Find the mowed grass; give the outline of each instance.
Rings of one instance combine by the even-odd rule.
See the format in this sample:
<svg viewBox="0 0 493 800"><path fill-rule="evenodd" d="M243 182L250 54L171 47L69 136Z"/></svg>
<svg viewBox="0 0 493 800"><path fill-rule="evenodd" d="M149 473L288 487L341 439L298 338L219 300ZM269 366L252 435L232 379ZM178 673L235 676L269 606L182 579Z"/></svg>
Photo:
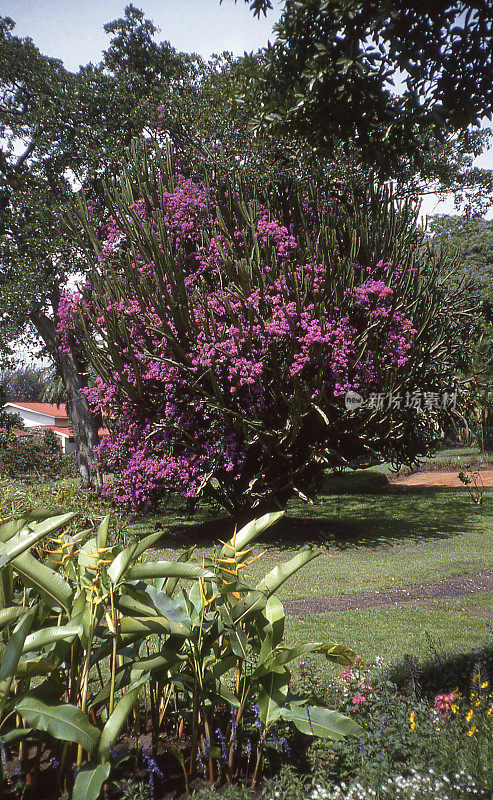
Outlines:
<svg viewBox="0 0 493 800"><path fill-rule="evenodd" d="M474 506L465 489L404 488L385 484L387 469L379 467L354 473L327 477L323 491L312 506L296 501L290 503L285 518L263 534L253 551L253 555L264 553L249 569L249 579L254 583L276 565L291 558L305 545L313 547L321 554L280 588L280 599L293 599L396 587L480 571L493 568L493 490L486 490L482 506ZM480 611L492 611L493 592L466 597L436 601L420 607L330 613L287 618L286 635L288 641L312 640L341 642L351 647L368 661L380 655L387 661L398 660L408 652L420 658L430 655L429 632L438 649L472 651L487 642L488 630ZM114 513L113 529L130 541L157 530L164 532L158 548L146 558L172 558L193 543L198 557L212 554L220 539L230 538L235 524L219 511L200 506L192 517L177 501L167 501L160 514L125 522ZM82 518L93 515L100 518L107 510L106 504L77 489L74 481L67 481L26 487L5 482L1 485L3 497L15 495L13 505L19 508L38 507L80 511ZM315 661L317 672L332 669L322 659Z"/></svg>
<svg viewBox="0 0 493 800"><path fill-rule="evenodd" d="M332 487L337 493L323 493L313 505L291 502L285 517L262 535L253 550L253 555L264 554L248 570L249 578L255 582L276 565L291 558L306 544L319 550L319 556L282 586L279 592L280 599L294 599L397 587L482 571L493 567L493 490L486 491L482 507L474 505L464 489L441 489L373 486L366 474L367 493L361 492L361 474L353 477L358 492L342 494L340 486ZM234 528L232 521L223 517L207 518L206 514L191 519L174 507L171 515L161 515L137 521L129 526L129 534L138 538L162 526L163 534L159 551L153 552L152 557L169 558L186 547L196 544L198 556L210 555L219 539L230 538ZM338 482L351 476L335 476Z"/></svg>
<svg viewBox="0 0 493 800"><path fill-rule="evenodd" d="M432 609L415 607L392 609L368 609L346 612L339 612L288 617L286 621L285 634L286 640L291 643L303 641L338 642L350 647L367 662L373 662L378 655L387 663L400 660L408 654L422 660L431 656L433 651L458 653L471 651L492 645L491 631L484 617L438 607ZM311 662L318 673L330 672L332 667L324 663L324 659L311 658Z"/></svg>

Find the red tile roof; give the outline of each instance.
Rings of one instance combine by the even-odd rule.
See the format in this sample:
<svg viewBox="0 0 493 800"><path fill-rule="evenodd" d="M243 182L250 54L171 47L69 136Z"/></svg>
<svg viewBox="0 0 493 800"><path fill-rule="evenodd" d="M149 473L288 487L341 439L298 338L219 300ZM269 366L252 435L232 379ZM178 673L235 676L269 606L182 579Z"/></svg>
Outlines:
<svg viewBox="0 0 493 800"><path fill-rule="evenodd" d="M34 437L35 433L28 430L23 429L13 428L11 430L14 436L18 438L27 437ZM4 432L6 428L0 428L0 432Z"/></svg>
<svg viewBox="0 0 493 800"><path fill-rule="evenodd" d="M42 428L52 430L57 434L65 436L73 437L73 431L71 427L59 427L51 425L43 425ZM100 437L109 436L109 431L105 428L100 428L98 432Z"/></svg>
<svg viewBox="0 0 493 800"><path fill-rule="evenodd" d="M68 427L59 427L51 425L43 425L42 428L46 430L52 430L56 434L63 435L61 436L72 438L73 436L73 432L71 428L67 426Z"/></svg>
<svg viewBox="0 0 493 800"><path fill-rule="evenodd" d="M53 404L29 402L9 402L4 405L21 409L59 418L68 419L68 416L65 404L60 404L60 406Z"/></svg>

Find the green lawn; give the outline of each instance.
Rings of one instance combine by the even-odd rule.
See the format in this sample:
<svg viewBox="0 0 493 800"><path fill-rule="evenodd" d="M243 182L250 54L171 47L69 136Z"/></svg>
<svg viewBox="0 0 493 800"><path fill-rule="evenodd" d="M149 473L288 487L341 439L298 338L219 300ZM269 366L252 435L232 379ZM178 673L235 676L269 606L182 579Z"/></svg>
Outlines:
<svg viewBox="0 0 493 800"><path fill-rule="evenodd" d="M312 506L295 500L289 505L286 517L263 535L253 551L264 555L250 567L250 580L255 581L281 561L289 560L305 543L315 547L321 554L283 586L278 594L283 600L404 586L493 568L493 490L486 491L483 506L474 506L465 489L406 488L386 485L381 467L352 474L331 476L326 479L323 492ZM423 657L429 652L426 629L447 649L472 649L484 643L487 632L483 618L462 610L492 610L492 592L465 598L437 601L432 607L389 610L366 610L288 618L286 632L289 639L337 640L349 645L368 659L379 655L387 659L399 658L408 653ZM216 542L232 535L233 523L223 514L203 507L192 517L176 502L168 502L161 514L139 519L124 526L125 539L132 540L162 528L163 534L159 549L147 557L170 558L195 543L198 556L211 554ZM103 515L107 509L102 501L87 501L87 495L76 491L72 481L17 488L17 506L57 506L66 510L77 508L85 514Z"/></svg>
<svg viewBox="0 0 493 800"><path fill-rule="evenodd" d="M389 610L360 610L356 611L306 615L287 618L285 634L287 642L308 641L336 642L345 644L353 649L367 661L372 661L379 655L386 662L402 659L407 653L419 659L425 659L432 654L426 630L430 635L434 646L438 651L466 652L491 643L491 634L482 617L442 608L428 609L413 608ZM330 671L332 667L324 663L323 659L311 660L319 673Z"/></svg>
<svg viewBox="0 0 493 800"><path fill-rule="evenodd" d="M493 491L486 492L483 507L474 506L464 489L407 489L392 487L383 491L378 489L369 493L322 495L312 507L295 501L290 504L286 517L262 536L253 553L265 553L250 569L250 578L255 580L279 563L292 557L302 545L309 544L320 551L320 556L281 588L280 597L285 600L401 586L475 572L493 567ZM168 557L194 543L199 555L209 553L217 539L231 535L233 524L224 518L207 519L204 513L198 520L190 520L175 508L172 515L147 518L129 525L129 535L140 537L162 525L171 532L163 532L162 553Z"/></svg>

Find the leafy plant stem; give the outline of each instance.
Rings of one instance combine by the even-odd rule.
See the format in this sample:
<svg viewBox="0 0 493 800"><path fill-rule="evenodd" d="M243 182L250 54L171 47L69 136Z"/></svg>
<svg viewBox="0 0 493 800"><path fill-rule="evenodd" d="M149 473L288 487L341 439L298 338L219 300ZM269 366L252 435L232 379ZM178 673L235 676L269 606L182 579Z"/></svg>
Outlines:
<svg viewBox="0 0 493 800"><path fill-rule="evenodd" d="M251 785L253 790L256 789L262 761L262 749L260 741L257 750L257 754L256 763Z"/></svg>
<svg viewBox="0 0 493 800"><path fill-rule="evenodd" d="M81 696L81 709L84 714L86 713L89 683L90 662L95 619L94 615L93 594L91 591L90 600L90 616L91 622L89 628L89 634L85 662L81 679L81 685L82 689ZM77 751L77 758L76 765L78 769L82 766L83 748L79 743Z"/></svg>
<svg viewBox="0 0 493 800"><path fill-rule="evenodd" d="M111 611L113 627L112 660L111 658L111 678L109 704L109 717L113 712L114 707L115 687L117 656L117 639L118 635L116 614L114 600L113 590L110 584L110 593Z"/></svg>

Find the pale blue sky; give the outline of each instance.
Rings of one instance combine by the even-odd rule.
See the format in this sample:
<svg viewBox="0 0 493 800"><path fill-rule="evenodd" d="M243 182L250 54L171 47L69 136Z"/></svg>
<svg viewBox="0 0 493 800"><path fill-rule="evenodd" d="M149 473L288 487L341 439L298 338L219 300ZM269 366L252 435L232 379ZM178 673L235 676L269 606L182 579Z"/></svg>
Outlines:
<svg viewBox="0 0 493 800"><path fill-rule="evenodd" d="M224 0L222 4L217 0L135 0L133 4L144 11L147 18L152 19L160 30L157 39L170 41L173 46L182 51L193 52L206 56L227 50L239 55L264 46L272 35L272 27L279 17L282 3L277 0L272 1L273 9L266 17L254 18L245 1ZM62 59L67 68L76 70L80 64L98 61L102 50L108 45L109 37L103 32L103 24L123 16L126 0L14 0L0 0L0 16L10 16L16 23L15 33L20 36L30 36L43 53Z"/></svg>

